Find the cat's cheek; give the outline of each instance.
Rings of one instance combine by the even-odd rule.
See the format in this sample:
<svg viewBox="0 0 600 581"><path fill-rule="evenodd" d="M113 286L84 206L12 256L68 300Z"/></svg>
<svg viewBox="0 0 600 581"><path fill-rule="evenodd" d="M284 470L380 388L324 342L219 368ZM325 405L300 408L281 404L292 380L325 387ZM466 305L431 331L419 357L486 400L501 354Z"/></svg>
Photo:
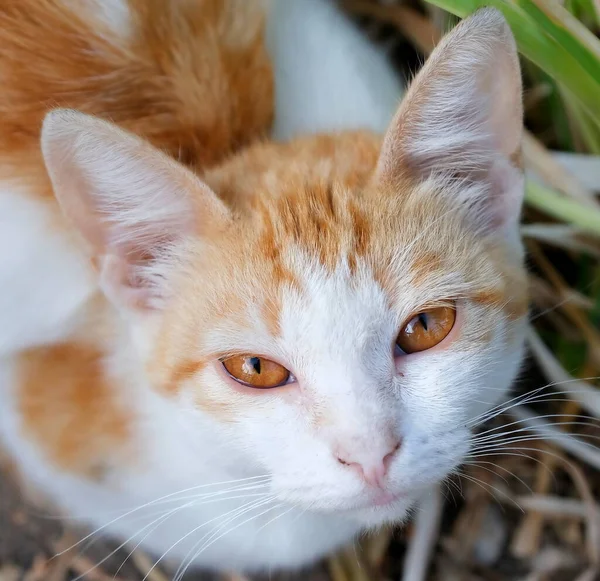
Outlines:
<svg viewBox="0 0 600 581"><path fill-rule="evenodd" d="M395 365L396 373L402 377L405 365L409 362L414 363L420 358L433 354L445 351L452 347L453 344L461 338L464 322L465 324L465 315L466 305L461 301L456 304L455 322L450 332L440 343L429 349L420 352L408 354L401 354L395 357Z"/></svg>
<svg viewBox="0 0 600 581"><path fill-rule="evenodd" d="M233 393L251 398L262 397L279 397L284 399L293 400L297 399L299 396L298 382L296 381L277 387L271 388L254 388L235 381L226 371L221 361L215 360L213 364L216 374L223 383L226 389L230 389Z"/></svg>

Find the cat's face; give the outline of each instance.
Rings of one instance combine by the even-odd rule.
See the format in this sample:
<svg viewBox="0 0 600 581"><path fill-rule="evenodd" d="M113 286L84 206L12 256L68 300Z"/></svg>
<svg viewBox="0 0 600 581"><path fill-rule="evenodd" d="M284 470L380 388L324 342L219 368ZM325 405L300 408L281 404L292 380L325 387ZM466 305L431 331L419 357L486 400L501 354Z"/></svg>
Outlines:
<svg viewBox="0 0 600 581"><path fill-rule="evenodd" d="M284 158L264 178L253 183L259 202L213 239L209 247L196 241L181 252L186 266L174 279L176 300L166 310L159 332L161 339L150 354L152 377L170 396L192 401L200 416L215 418L223 436L270 476L278 498L312 510L341 511L369 522L401 517L419 493L457 467L467 453L473 420L505 395L517 371L521 353L527 302L520 247L498 235L479 231L469 209L448 202L449 187L438 190L435 181L401 184L393 195L384 187L370 184L359 171L351 171L347 180L322 180L332 162L323 160L316 178L307 168L300 182L286 166L293 160ZM259 159L272 157L271 147L258 147L246 162L228 170L229 185L242 187ZM373 140L351 135L336 138L337 153L360 166L361 148L375 147ZM351 176L359 185L348 186ZM308 155L317 156L317 145Z"/></svg>
<svg viewBox="0 0 600 581"><path fill-rule="evenodd" d="M276 497L310 510L341 512L366 524L402 518L423 489L443 479L465 459L475 419L505 395L519 367L528 301L517 227L523 188L518 158L521 129L520 79L513 40L500 15L485 10L456 29L439 48L412 86L382 144L366 133L309 138L290 145L259 145L206 176L204 183L137 140L104 123L73 113L55 113L45 124L43 142L45 158L61 204L97 252L104 292L132 321L143 340L143 364L153 387L179 404L183 414L214 424L217 437L242 451L248 465L269 474Z"/></svg>

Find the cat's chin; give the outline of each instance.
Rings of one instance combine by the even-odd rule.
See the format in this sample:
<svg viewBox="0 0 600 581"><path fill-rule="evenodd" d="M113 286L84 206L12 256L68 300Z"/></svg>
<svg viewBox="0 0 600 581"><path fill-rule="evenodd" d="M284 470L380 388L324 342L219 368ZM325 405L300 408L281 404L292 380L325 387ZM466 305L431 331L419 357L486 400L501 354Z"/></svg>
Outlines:
<svg viewBox="0 0 600 581"><path fill-rule="evenodd" d="M376 527L388 524L398 524L404 521L410 514L411 510L417 501L417 497L406 495L394 495L386 493L363 502L352 505L354 506L336 508L330 507L322 509L311 507L310 511L323 514L339 516L358 523L361 527L370 528Z"/></svg>
<svg viewBox="0 0 600 581"><path fill-rule="evenodd" d="M398 524L405 520L409 515L410 511L416 501L406 496L392 498L389 502L375 502L368 506L351 510L347 512L348 516L357 521L363 526L367 528L375 527L387 524Z"/></svg>

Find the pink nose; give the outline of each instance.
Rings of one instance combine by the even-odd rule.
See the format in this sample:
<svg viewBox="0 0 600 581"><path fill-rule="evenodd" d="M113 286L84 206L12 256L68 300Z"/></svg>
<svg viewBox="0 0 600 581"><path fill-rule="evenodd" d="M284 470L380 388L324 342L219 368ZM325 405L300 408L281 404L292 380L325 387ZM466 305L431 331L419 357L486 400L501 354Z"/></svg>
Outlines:
<svg viewBox="0 0 600 581"><path fill-rule="evenodd" d="M369 485L382 488L391 462L401 445L400 441L396 441L391 447L387 448L383 454L373 453L365 454L338 452L336 456L339 463L353 469L359 473Z"/></svg>

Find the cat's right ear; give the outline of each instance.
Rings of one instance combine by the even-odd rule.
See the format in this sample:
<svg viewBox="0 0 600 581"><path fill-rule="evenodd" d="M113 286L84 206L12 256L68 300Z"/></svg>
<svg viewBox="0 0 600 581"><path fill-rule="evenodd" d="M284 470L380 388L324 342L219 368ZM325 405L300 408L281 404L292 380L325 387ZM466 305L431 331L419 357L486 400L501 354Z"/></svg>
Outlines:
<svg viewBox="0 0 600 581"><path fill-rule="evenodd" d="M118 306L136 310L159 309L167 297L168 290L163 271L157 268L188 236L204 234L208 227L217 228L229 221L228 210L212 191L191 172L147 143L107 122L75 111L58 109L48 114L43 123L41 143L44 160L58 201L63 212L89 244L100 270L100 284L107 297Z"/></svg>
<svg viewBox="0 0 600 581"><path fill-rule="evenodd" d="M521 76L516 44L508 24L500 12L486 7L464 20L443 38L413 82L386 134L376 172L376 180L392 191L399 191L400 184L433 178L447 193L449 205L471 209L476 227L503 233L514 232L517 226L524 191L520 155L523 121Z"/></svg>

